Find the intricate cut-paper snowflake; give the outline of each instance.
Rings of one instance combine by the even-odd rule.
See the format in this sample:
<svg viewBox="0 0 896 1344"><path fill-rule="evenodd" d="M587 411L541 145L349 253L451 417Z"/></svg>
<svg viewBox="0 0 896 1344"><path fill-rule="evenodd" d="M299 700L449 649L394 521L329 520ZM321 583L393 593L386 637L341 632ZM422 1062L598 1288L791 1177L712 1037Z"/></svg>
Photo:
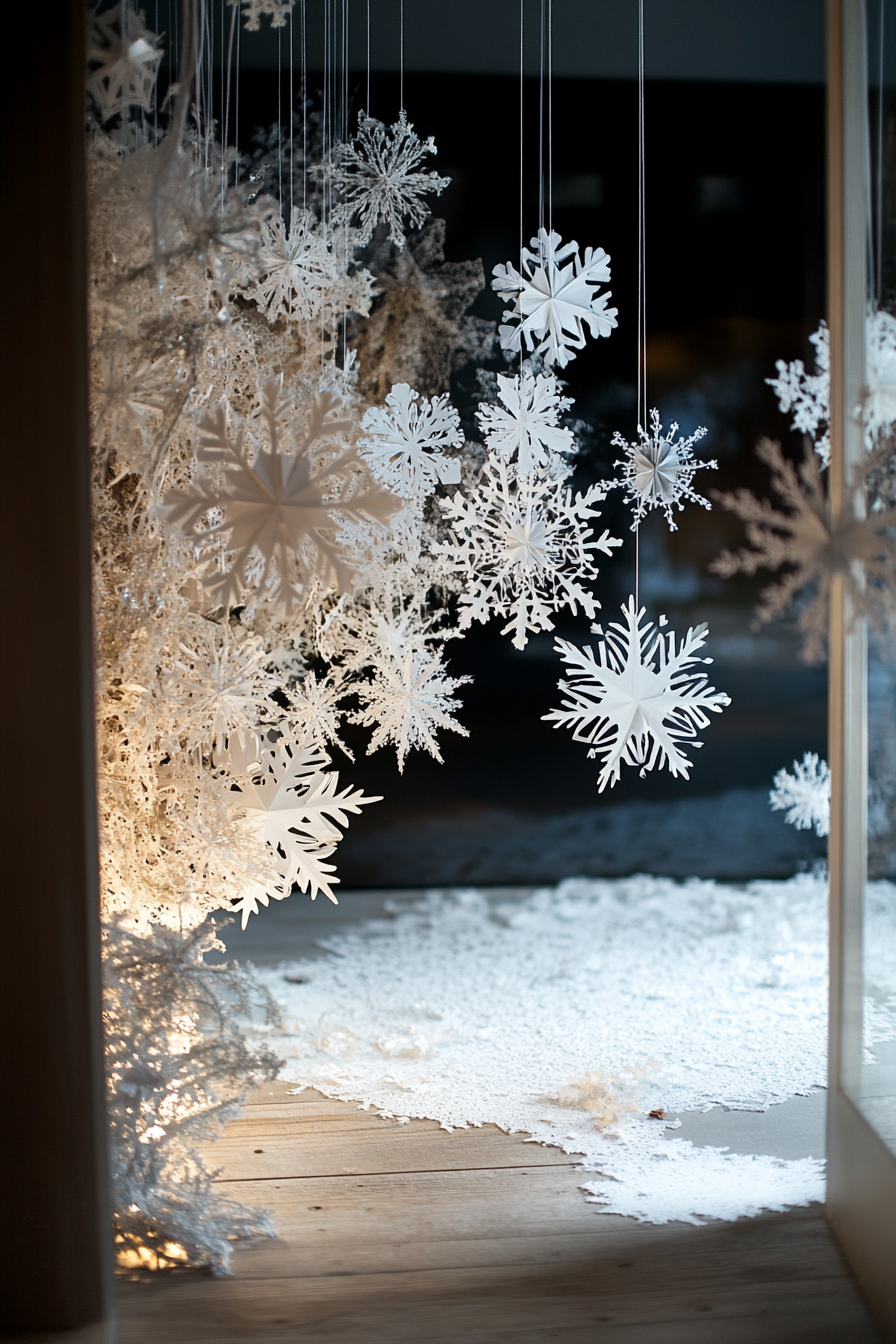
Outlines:
<svg viewBox="0 0 896 1344"><path fill-rule="evenodd" d="M575 495L563 483L536 472L521 474L503 461L488 459L469 498L457 492L452 499L439 501L451 531L451 541L436 546L448 569L465 585L459 601L459 627L466 630L474 620L484 623L493 615L510 618L502 633L512 633L514 647L525 648L529 632L552 630L551 614L565 608L575 613L579 606L592 618L600 605L583 583L597 576L596 552L608 555L623 542L610 536L607 530L595 541L588 521L601 515L595 504L605 498L605 488L600 482Z"/></svg>
<svg viewBox="0 0 896 1344"><path fill-rule="evenodd" d="M255 290L255 297L271 323L279 317L306 320L316 317L326 304L333 287L339 283L341 268L332 248L332 239L323 236L312 212L293 207L288 231L281 216L261 222L261 249L254 261L262 275Z"/></svg>
<svg viewBox="0 0 896 1344"><path fill-rule="evenodd" d="M88 51L88 62L97 66L88 76L87 89L97 105L101 120L105 121L132 104L147 111L151 109L153 92L163 52L157 36L146 28L144 14L133 9L127 0L122 0L114 9L93 15Z"/></svg>
<svg viewBox="0 0 896 1344"><path fill-rule="evenodd" d="M325 862L333 853L348 823L348 813L358 814L362 806L382 799L348 787L337 793L339 773L331 769L329 755L320 745L302 737L289 737L275 729L264 734L257 742L257 758L239 785L246 814L245 827L272 850L280 881L272 892L264 893L254 888L240 898L234 908L241 911L243 927L270 894L277 900L287 897L294 882L314 900L320 890L334 903L338 903L333 892L335 866Z"/></svg>
<svg viewBox="0 0 896 1344"><path fill-rule="evenodd" d="M357 220L358 240L361 244L369 242L379 221L384 221L397 248L402 249L406 242L404 227L419 228L430 212L422 198L428 194L439 194L451 181L433 171L419 172L419 165L427 154L437 154L433 137L421 142L403 110L397 122L389 128L362 112L359 116L358 130L354 140L336 145L330 162L321 169L324 182L337 197L331 216L334 225L348 225Z"/></svg>
<svg viewBox="0 0 896 1344"><path fill-rule="evenodd" d="M896 317L882 309L869 313L866 325L866 384L862 409L867 448L871 449L879 439L891 433L896 425Z"/></svg>
<svg viewBox="0 0 896 1344"><path fill-rule="evenodd" d="M272 28L284 28L291 16L294 5L294 0L228 0L229 7L242 8L245 18L245 28L249 31L259 31L261 18L265 15L270 15Z"/></svg>
<svg viewBox="0 0 896 1344"><path fill-rule="evenodd" d="M266 670L269 657L261 638L239 638L227 624L201 621L190 644L181 640L162 670L163 690L171 708L173 728L183 734L182 746L185 751L216 745L220 749L232 733L250 731L275 712L275 703L268 697L280 687L280 680Z"/></svg>
<svg viewBox="0 0 896 1344"><path fill-rule="evenodd" d="M719 712L731 699L707 684L707 674L693 670L696 663L711 663L713 659L696 657L708 633L705 623L689 629L676 648L675 632L664 633L650 622L644 623L645 609L636 610L633 596L622 608L625 623L611 622L605 635L599 625L592 628L601 637L596 658L590 645L583 649L559 638L555 647L567 665L570 681L561 680L558 687L570 697L543 717L557 726L572 729L574 740L589 744L589 757L602 759L598 785L599 792L619 781L622 763L640 767L641 778L649 769L668 767L673 776L687 777L692 763L682 750L682 743L699 748L695 733L709 724L706 711Z"/></svg>
<svg viewBox="0 0 896 1344"><path fill-rule="evenodd" d="M538 235L530 240L532 250L523 247L519 272L511 263L494 266L492 288L506 300L513 300L513 307L504 312L505 322L513 323L498 328L503 350L518 352L524 339L529 351L536 350L548 364L564 367L586 343L585 328L595 337L608 336L616 325L617 309L606 307L612 294L599 291L599 286L610 279L610 258L603 248L586 248L582 258L575 240L564 245L559 234L540 229Z"/></svg>
<svg viewBox="0 0 896 1344"><path fill-rule="evenodd" d="M771 468L773 488L789 511L783 512L744 489L716 497L745 523L747 539L753 549L722 553L709 568L725 578L737 573L755 574L759 568L774 570L787 565L790 572L764 590L756 610L757 624L763 624L788 611L796 595L809 588L812 597L801 608L797 623L804 636L803 656L808 662L823 660L828 620L828 598L832 580L837 574L843 579L854 618L867 616L874 628L896 628L896 507L884 508L861 517L854 504L866 477L880 468L880 459L887 455L886 445L866 455L859 474L853 481L848 504L835 519L823 490L818 455L809 448L798 469L784 458L779 444L766 439L757 446L757 456Z"/></svg>
<svg viewBox="0 0 896 1344"><path fill-rule="evenodd" d="M264 384L260 413L270 447L250 455L244 423L224 404L199 420L198 469L188 487L171 489L164 497L161 513L185 534L209 546L221 533L229 534L224 548L229 558L223 571L209 573L202 581L218 606L236 606L251 587L263 591L276 568L275 600L281 608L292 610L312 582L344 591L351 584L355 569L344 525L373 521L383 525L398 509L398 500L372 481L355 448L344 442L353 427L350 420L337 417L342 403L335 393L322 393L312 402L304 435L299 435L289 400L282 395L282 376ZM197 525L214 509L223 515L196 532ZM205 470L208 465L220 468L219 478ZM252 555L262 556L259 574Z"/></svg>
<svg viewBox="0 0 896 1344"><path fill-rule="evenodd" d="M794 760L792 776L785 768L781 768L774 777L774 786L769 795L770 808L774 811L786 811L785 820L800 830L814 829L819 837L828 836L830 827L830 789L831 773L827 762L820 760L816 753L806 752L801 762Z"/></svg>
<svg viewBox="0 0 896 1344"><path fill-rule="evenodd" d="M682 436L675 440L679 425L673 421L668 432L663 432L658 410L652 409L650 413L651 426L649 434L638 424L638 442L630 443L617 430L612 439L613 445L623 449L625 457L613 464L624 469L623 478L610 484L624 487L627 500L633 507L634 515L632 530L636 530L648 511L662 507L671 531L678 529L673 517L673 507L683 510L686 501L699 504L709 510L710 502L692 489L692 483L696 470L703 468L717 468L717 461L699 461L694 458L693 446L707 434L706 428L699 427L687 440Z"/></svg>
<svg viewBox="0 0 896 1344"><path fill-rule="evenodd" d="M525 473L533 468L547 466L559 455L574 452L575 444L572 432L558 423L561 412L571 403L561 395L557 379L551 374L534 374L525 370L512 378L497 374L499 405L481 403L477 416L489 453L508 461L516 458L520 472Z"/></svg>
<svg viewBox="0 0 896 1344"><path fill-rule="evenodd" d="M356 688L363 707L351 716L354 723L375 727L368 749L368 755L385 745L394 745L400 773L408 753L412 749L425 750L441 763L442 759L435 732L440 729L468 736L468 731L452 717L461 705L454 693L457 687L472 680L469 676L452 677L447 674L440 650L427 647L417 640L393 639L385 640L370 660L370 679L359 683Z"/></svg>
<svg viewBox="0 0 896 1344"><path fill-rule="evenodd" d="M828 466L830 457L829 408L830 384L830 343L828 326L823 320L819 327L809 338L815 349L815 372L808 373L801 359L787 363L782 360L775 361L778 377L764 380L775 392L781 412L785 414L792 412L792 426L795 431L809 435L824 465Z"/></svg>
<svg viewBox="0 0 896 1344"><path fill-rule="evenodd" d="M423 399L406 382L394 385L386 400L386 407L371 407L365 413L361 423L360 450L375 477L403 499L431 492L437 483L455 484L460 482L460 468L458 460L445 455L444 449L461 447L463 440L459 416L446 395Z"/></svg>

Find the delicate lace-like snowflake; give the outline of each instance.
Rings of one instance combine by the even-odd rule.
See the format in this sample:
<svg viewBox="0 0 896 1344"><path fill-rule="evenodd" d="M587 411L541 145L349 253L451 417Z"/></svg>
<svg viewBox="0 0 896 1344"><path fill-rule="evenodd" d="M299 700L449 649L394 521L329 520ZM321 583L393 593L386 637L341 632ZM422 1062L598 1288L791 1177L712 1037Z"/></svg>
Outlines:
<svg viewBox="0 0 896 1344"><path fill-rule="evenodd" d="M570 698L543 717L558 727L572 728L574 740L590 744L589 758L602 758L598 786L600 792L619 781L622 763L639 766L642 779L648 769L668 767L673 776L687 777L692 764L681 749L681 742L697 748L696 731L710 724L705 711L720 712L731 698L707 685L706 674L692 670L695 663L712 663L712 659L696 657L708 633L705 623L689 629L677 648L674 632L665 634L650 622L643 623L644 609L637 610L632 596L622 608L625 623L611 622L605 636L599 625L592 629L601 636L596 659L590 645L582 649L560 638L555 646L569 669L570 681L561 680L558 685Z"/></svg>
<svg viewBox="0 0 896 1344"><path fill-rule="evenodd" d="M227 0L230 7L241 7L245 17L245 28L250 31L259 31L261 16L270 15L272 28L284 28L291 15L294 5L294 0Z"/></svg>
<svg viewBox="0 0 896 1344"><path fill-rule="evenodd" d="M779 445L767 439L759 443L756 454L771 468L773 488L789 510L785 514L746 490L718 495L719 502L744 521L751 549L722 553L709 568L725 578L737 573L754 574L760 567L775 570L786 564L791 572L764 590L755 614L760 625L784 613L800 591L811 586L814 595L801 609L797 622L804 635L803 657L809 662L823 659L827 631L828 597L833 576L841 575L849 595L851 611L858 617L866 616L876 628L896 625L896 574L896 507L872 512L865 518L856 515L852 501L835 520L822 488L818 455L809 448L799 469L784 458ZM853 497L858 492L866 476L878 469L885 449L866 454L861 472L853 483ZM865 580L857 576L857 566Z"/></svg>
<svg viewBox="0 0 896 1344"><path fill-rule="evenodd" d="M459 416L446 395L422 399L406 382L394 385L386 400L386 407L371 407L365 412L361 425L364 436L360 440L360 452L369 463L374 476L403 499L432 491L437 482L454 485L460 481L459 461L444 455L443 448L459 448L463 442Z"/></svg>
<svg viewBox="0 0 896 1344"><path fill-rule="evenodd" d="M573 452L575 444L572 432L558 424L560 414L572 403L562 397L557 380L552 374L534 374L524 371L515 377L497 376L499 405L480 404L477 416L489 452L507 461L517 458L519 472L524 473L536 467L548 466L556 455Z"/></svg>
<svg viewBox="0 0 896 1344"><path fill-rule="evenodd" d="M280 900L288 896L294 882L314 900L320 890L335 904L333 891L335 866L325 862L334 852L348 821L347 813L359 813L362 806L381 800L348 787L337 793L339 773L328 768L331 759L321 745L302 737L289 738L274 728L257 739L257 757L239 783L246 812L245 828L271 848L282 884L267 894L255 887L242 895L233 908L241 912L243 928L260 904L268 905L268 895Z"/></svg>
<svg viewBox="0 0 896 1344"><path fill-rule="evenodd" d="M605 498L605 486L599 483L573 497L571 489L536 472L519 475L513 466L487 459L469 499L457 492L451 500L439 500L452 534L451 541L435 547L450 569L465 585L459 603L459 627L466 630L474 620L484 623L493 615L510 618L502 633L512 633L514 647L524 648L528 633L553 629L551 615L565 607L575 613L579 605L592 618L600 605L582 582L597 577L596 552L612 555L612 548L623 544L606 531L594 542L588 520L601 516L595 504Z"/></svg>
<svg viewBox="0 0 896 1344"><path fill-rule="evenodd" d="M307 320L315 317L327 303L330 292L339 280L341 268L331 246L332 240L323 236L312 213L293 206L288 232L281 216L261 223L262 246L255 263L262 274L254 295L271 323L279 317Z"/></svg>
<svg viewBox="0 0 896 1344"><path fill-rule="evenodd" d="M616 325L617 309L607 307L611 292L599 292L599 285L610 279L610 258L602 248L586 248L582 259L575 241L563 245L559 234L540 229L538 235L530 240L533 251L523 247L519 272L511 263L494 266L492 287L502 298L514 300L514 307L504 312L504 319L514 323L498 328L503 350L520 351L523 338L529 351L536 350L548 364L565 367L585 345L585 327L596 337L607 336Z"/></svg>
<svg viewBox="0 0 896 1344"><path fill-rule="evenodd" d="M389 128L362 112L359 117L358 131L353 141L335 146L332 160L321 169L324 181L339 198L332 211L333 225L349 225L357 218L358 240L362 245L370 240L378 223L385 220L395 246L402 250L406 242L404 225L417 229L431 212L421 198L430 193L438 195L451 182L433 171L422 172L417 169L426 155L437 153L433 137L421 142L403 110L397 122Z"/></svg>
<svg viewBox="0 0 896 1344"><path fill-rule="evenodd" d="M782 413L792 412L792 426L795 431L809 435L824 465L828 466L830 457L829 411L830 377L830 348L829 333L826 323L822 322L817 330L809 338L815 349L815 373L806 372L802 359L787 363L781 359L776 362L777 378L764 380L774 390Z"/></svg>
<svg viewBox="0 0 896 1344"><path fill-rule="evenodd" d="M157 36L146 28L144 13L133 10L127 0L122 0L115 8L102 14L93 13L87 60L98 67L88 76L87 89L98 107L101 120L106 121L130 105L141 106L146 112L151 109L153 92L163 52Z"/></svg>
<svg viewBox="0 0 896 1344"><path fill-rule="evenodd" d="M276 712L275 704L268 697L280 687L280 679L266 671L269 656L261 638L239 638L225 622L221 624L202 620L197 626L194 638L189 645L182 640L162 670L162 687L171 707L173 727L184 735L180 746L186 751L223 745L231 734L238 731L248 732Z"/></svg>
<svg viewBox="0 0 896 1344"><path fill-rule="evenodd" d="M688 438L681 437L675 442L678 424L673 422L667 434L663 432L658 410L652 409L650 413L651 428L649 434L638 424L639 442L629 443L617 430L612 439L613 445L623 449L625 457L613 464L624 469L624 477L610 484L624 487L627 499L634 511L632 530L636 530L648 511L662 507L671 530L677 529L672 510L675 505L682 511L686 500L711 509L710 502L691 488L695 472L702 468L717 468L717 461L696 461L692 447L707 434L706 428L699 428Z"/></svg>
<svg viewBox="0 0 896 1344"><path fill-rule="evenodd" d="M783 767L774 776L774 786L769 795L770 808L774 811L786 811L785 820L800 830L814 829L819 837L828 836L830 824L830 768L815 752L805 752L802 762L794 761L792 775Z"/></svg>
<svg viewBox="0 0 896 1344"><path fill-rule="evenodd" d="M314 579L323 587L348 588L355 570L345 531L345 523L386 522L397 510L399 502L371 480L355 449L343 441L352 428L351 420L337 418L342 401L333 393L320 394L312 404L304 438L290 419L291 403L282 395L282 376L264 384L260 411L271 449L248 453L245 424L223 405L199 421L200 443L196 456L200 466L188 487L171 489L164 497L161 512L186 535L208 544L221 533L230 533L225 549L232 558L223 571L209 573L202 581L218 606L236 606L249 588L264 590L276 567L275 601L289 611ZM224 515L197 532L195 527L214 509ZM223 467L220 482L204 468L206 464ZM261 554L261 573L253 562L253 553Z"/></svg>

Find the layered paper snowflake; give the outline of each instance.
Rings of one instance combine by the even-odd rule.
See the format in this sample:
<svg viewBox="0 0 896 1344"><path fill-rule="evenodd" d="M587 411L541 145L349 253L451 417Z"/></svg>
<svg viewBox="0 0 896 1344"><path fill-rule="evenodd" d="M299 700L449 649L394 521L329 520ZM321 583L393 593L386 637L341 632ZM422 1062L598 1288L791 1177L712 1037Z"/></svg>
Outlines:
<svg viewBox="0 0 896 1344"><path fill-rule="evenodd" d="M299 431L291 401L283 396L282 375L264 384L260 410L269 448L251 439L245 423L224 404L200 419L197 467L191 484L167 491L160 513L201 545L212 563L212 543L224 533L223 567L205 575L203 583L216 606L236 606L251 588L263 593L271 583L273 599L281 609L292 610L314 580L323 588L348 589L355 571L346 524L385 523L398 510L398 500L373 482L349 439L353 422L339 417L342 402L335 393L318 394L311 405L304 433Z"/></svg>
<svg viewBox="0 0 896 1344"><path fill-rule="evenodd" d="M623 479L610 483L623 487L634 512L632 530L636 530L648 512L661 507L671 530L678 529L672 513L675 506L682 511L687 501L699 504L709 510L710 502L692 489L692 481L697 470L703 468L717 468L717 461L699 461L694 458L693 446L706 435L706 428L699 428L689 437L675 439L679 426L674 421L667 432L663 431L658 410L653 408L650 413L650 433L638 424L638 441L630 444L617 430L612 439L613 445L623 449L625 456L613 464L624 469Z"/></svg>
<svg viewBox="0 0 896 1344"><path fill-rule="evenodd" d="M808 373L801 359L787 363L781 359L776 362L778 378L765 380L775 392L781 413L792 413L792 426L795 431L809 435L824 465L828 466L830 457L829 409L830 383L830 348L829 333L826 323L822 322L819 327L809 338L815 350L815 372Z"/></svg>
<svg viewBox="0 0 896 1344"><path fill-rule="evenodd" d="M281 216L261 222L262 245L256 260L261 276L253 295L271 323L280 317L307 320L315 317L327 303L334 286L339 280L341 267L332 247L332 239L324 236L311 212L293 206L288 231Z"/></svg>
<svg viewBox="0 0 896 1344"><path fill-rule="evenodd" d="M269 14L272 28L284 28L291 16L295 0L228 0L228 5L233 8L241 8L245 18L245 28L250 31L259 31L262 16Z"/></svg>
<svg viewBox="0 0 896 1344"><path fill-rule="evenodd" d="M569 680L561 680L558 687L568 695L559 708L542 717L573 731L574 740L589 744L589 758L600 758L599 792L619 781L622 763L640 767L641 778L649 769L667 767L673 776L687 778L691 763L681 746L701 747L695 739L697 731L709 725L707 711L718 713L731 699L707 684L707 674L694 670L695 663L711 663L713 659L697 657L708 632L705 623L690 629L677 646L675 636L645 621L645 608L637 610L632 596L622 608L624 623L611 622L605 635L599 625L592 630L601 636L596 658L590 645L582 649L560 638L555 646L568 668Z"/></svg>
<svg viewBox="0 0 896 1344"><path fill-rule="evenodd" d="M432 171L420 171L419 166L426 156L437 152L434 139L420 140L403 110L397 122L388 128L361 111L356 135L352 141L338 144L321 172L325 186L335 197L331 218L334 226L356 224L359 244L369 242L379 221L385 221L395 246L402 250L406 243L405 228L419 228L430 212L422 198L429 194L439 194L451 181Z"/></svg>
<svg viewBox="0 0 896 1344"><path fill-rule="evenodd" d="M549 364L565 367L585 345L587 327L593 337L608 336L616 326L617 309L606 307L611 296L609 291L601 292L599 286L610 279L610 258L603 249L586 248L582 258L575 240L563 245L559 234L540 229L538 235L530 240L531 249L523 247L519 271L510 263L494 266L492 287L504 300L512 300L513 305L504 312L505 325L498 329L504 351L520 352L524 340L528 351L535 351Z"/></svg>
<svg viewBox="0 0 896 1344"><path fill-rule="evenodd" d="M240 786L247 830L268 846L281 883L266 892L255 886L243 893L233 908L241 912L243 928L260 904L267 905L269 895L279 900L288 896L294 883L313 900L320 891L337 904L332 888L337 881L334 865L325 862L334 852L348 821L348 813L358 814L363 806L381 799L347 787L338 793L338 772L328 768L331 763L328 754L318 743L303 737L292 737L273 729L257 737L247 755L256 757L255 761L230 761L239 777L241 763L246 770Z"/></svg>
<svg viewBox="0 0 896 1344"><path fill-rule="evenodd" d="M464 441L458 413L451 405L447 395L423 399L407 383L398 383L388 393L385 407L371 407L365 413L361 423L360 450L375 477L401 498L407 499L431 492L437 483L456 484L460 482L460 466L457 459L447 456L444 449L458 449Z"/></svg>
<svg viewBox="0 0 896 1344"><path fill-rule="evenodd" d="M498 404L481 403L477 416L489 453L508 462L516 459L520 473L525 473L534 468L547 467L558 455L571 453L576 449L572 431L559 425L560 414L572 403L562 396L556 376L525 371L513 377L497 374Z"/></svg>
<svg viewBox="0 0 896 1344"><path fill-rule="evenodd" d="M875 628L896 627L896 507L882 508L862 517L854 505L866 478L879 469L891 452L886 444L867 454L852 487L848 504L835 519L823 489L819 456L810 448L798 469L785 459L778 444L766 439L757 446L757 456L771 468L773 489L789 511L781 511L745 490L718 495L719 502L743 520L751 549L722 553L709 568L725 578L737 573L755 574L759 568L790 570L779 581L765 589L756 610L757 623L763 624L788 611L797 595L807 590L797 623L804 636L803 656L808 662L823 660L828 621L828 597L834 575L842 576L853 617L867 617Z"/></svg>
<svg viewBox="0 0 896 1344"><path fill-rule="evenodd" d="M218 623L202 619L195 621L195 631L190 643L181 640L161 669L162 688L172 710L172 723L179 736L178 748L189 751L221 747L234 732L250 732L276 712L275 702L269 698L280 686L280 679L268 671L269 655L261 638L240 636L227 622Z"/></svg>
<svg viewBox="0 0 896 1344"><path fill-rule="evenodd" d="M151 109L153 92L163 52L157 36L146 28L144 14L133 9L127 0L123 0L113 9L93 14L88 49L88 62L97 66L87 78L87 91L93 97L103 122L129 106L138 106L147 112Z"/></svg>
<svg viewBox="0 0 896 1344"><path fill-rule="evenodd" d="M458 492L451 499L439 501L452 538L436 548L448 568L464 585L459 601L459 627L466 630L474 620L483 623L495 615L509 620L502 632L512 634L513 645L521 650L527 643L528 633L553 629L552 615L565 607L574 613L580 608L591 618L600 605L584 583L597 577L596 552L611 556L613 548L623 544L606 530L594 541L589 521L601 515L595 504L605 499L606 487L598 483L575 495L563 483L536 472L521 474L505 461L488 459L469 498Z"/></svg>
<svg viewBox="0 0 896 1344"><path fill-rule="evenodd" d="M785 820L800 830L814 829L819 837L828 836L830 825L830 791L831 773L827 762L820 760L816 753L806 751L802 761L793 761L793 775L783 768L774 775L774 786L769 795L770 808L774 811L786 811Z"/></svg>

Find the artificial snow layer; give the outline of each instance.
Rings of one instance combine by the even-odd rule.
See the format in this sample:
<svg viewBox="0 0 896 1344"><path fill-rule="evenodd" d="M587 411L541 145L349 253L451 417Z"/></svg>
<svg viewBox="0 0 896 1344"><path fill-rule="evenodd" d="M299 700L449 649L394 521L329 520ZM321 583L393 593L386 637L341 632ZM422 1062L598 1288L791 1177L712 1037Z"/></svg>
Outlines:
<svg viewBox="0 0 896 1344"><path fill-rule="evenodd" d="M574 878L511 902L475 889L437 891L324 942L327 959L286 963L258 971L282 1008L283 1025L272 1045L287 1059L281 1077L393 1117L437 1119L447 1128L492 1123L580 1157L582 1170L596 1174L583 1188L602 1209L648 1221L729 1219L823 1199L823 1164L737 1154L676 1139L650 1111L675 1112L718 1107L761 1109L824 1085L826 1074L827 964L826 881L805 874L787 881L755 881L745 887L644 876L613 880ZM896 887L879 882L868 889L878 943L896 947ZM878 1040L896 1029L878 1003Z"/></svg>

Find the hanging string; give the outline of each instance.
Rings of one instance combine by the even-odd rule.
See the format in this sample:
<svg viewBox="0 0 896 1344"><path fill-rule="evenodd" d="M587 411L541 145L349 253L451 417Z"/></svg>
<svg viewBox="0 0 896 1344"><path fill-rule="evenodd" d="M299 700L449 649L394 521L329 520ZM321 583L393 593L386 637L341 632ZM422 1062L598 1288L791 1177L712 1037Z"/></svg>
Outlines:
<svg viewBox="0 0 896 1344"><path fill-rule="evenodd" d="M231 77L234 49L235 31L238 15L238 7L232 6L231 11L230 29L227 52L226 90L224 96L224 147L225 153L229 143L229 130L231 97ZM223 9L222 11L222 42L223 40ZM222 0L222 4L227 2Z"/></svg>
<svg viewBox="0 0 896 1344"><path fill-rule="evenodd" d="M547 185L548 207L548 232L552 233L552 6L553 0L547 0L547 87L548 109L548 168Z"/></svg>
<svg viewBox="0 0 896 1344"><path fill-rule="evenodd" d="M544 93L545 33L545 0L540 0L539 55L539 230L544 229Z"/></svg>
<svg viewBox="0 0 896 1344"><path fill-rule="evenodd" d="M366 108L367 115L370 116L370 73L371 69L370 56L370 0L367 0L366 11Z"/></svg>
<svg viewBox="0 0 896 1344"><path fill-rule="evenodd" d="M287 213L287 218L291 225L292 212L294 199L294 123L295 119L294 92L294 11L290 8L289 17L289 119L290 123L289 132L289 209Z"/></svg>
<svg viewBox="0 0 896 1344"><path fill-rule="evenodd" d="M638 340L636 402L638 426L647 426L646 308L646 261L645 150L644 0L639 0L638 11L638 285L637 308ZM639 611L640 561L640 546L639 525L636 519L635 532L635 608Z"/></svg>
<svg viewBox="0 0 896 1344"><path fill-rule="evenodd" d="M524 20L525 0L520 0L519 66L519 223L519 247L521 265L524 240ZM519 350L519 359L520 377L522 377L523 351L523 344L521 339Z"/></svg>
<svg viewBox="0 0 896 1344"><path fill-rule="evenodd" d="M301 87L302 109L302 198L303 212L306 208L307 184L307 122L306 51L306 21L305 0L300 0L301 6Z"/></svg>
<svg viewBox="0 0 896 1344"><path fill-rule="evenodd" d="M278 49L277 122L278 185L278 196L281 218L283 214L283 181L282 160L283 142L282 107L282 28L278 28Z"/></svg>
<svg viewBox="0 0 896 1344"><path fill-rule="evenodd" d="M876 263L874 267L875 287L875 306L879 309L883 295L883 200L884 86L885 70L884 63L885 41L885 0L879 0L880 12L879 41L878 100L878 129L876 150L877 156L876 243Z"/></svg>
<svg viewBox="0 0 896 1344"><path fill-rule="evenodd" d="M400 60L400 113L403 113L405 109L404 104L404 0L400 0L400 50L399 54Z"/></svg>

